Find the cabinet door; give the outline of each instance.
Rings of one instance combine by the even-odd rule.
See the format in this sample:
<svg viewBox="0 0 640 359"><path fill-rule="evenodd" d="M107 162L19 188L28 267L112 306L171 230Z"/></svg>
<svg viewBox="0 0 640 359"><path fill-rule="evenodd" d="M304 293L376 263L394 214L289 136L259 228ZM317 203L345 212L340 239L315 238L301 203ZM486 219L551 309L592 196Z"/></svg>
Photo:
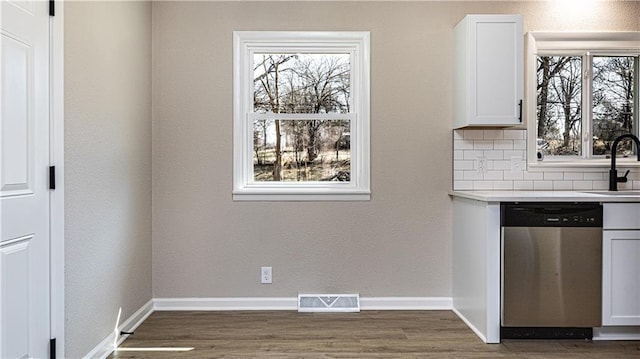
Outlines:
<svg viewBox="0 0 640 359"><path fill-rule="evenodd" d="M640 230L623 231L619 230L604 230L603 241L603 325L625 326L630 325L640 325Z"/></svg>
<svg viewBox="0 0 640 359"><path fill-rule="evenodd" d="M456 96L465 97L456 99L454 112L456 128L467 126L500 126L517 125L521 123L523 91L523 40L522 19L521 15L468 15L455 29L456 49L456 56L461 58L456 60L456 85L465 89L455 90Z"/></svg>

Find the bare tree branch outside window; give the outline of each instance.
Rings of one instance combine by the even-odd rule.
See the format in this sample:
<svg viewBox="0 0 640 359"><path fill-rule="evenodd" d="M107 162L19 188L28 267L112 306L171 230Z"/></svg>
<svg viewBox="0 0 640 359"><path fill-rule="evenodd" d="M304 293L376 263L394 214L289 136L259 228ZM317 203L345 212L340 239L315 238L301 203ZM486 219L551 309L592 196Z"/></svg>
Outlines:
<svg viewBox="0 0 640 359"><path fill-rule="evenodd" d="M597 155L610 154L613 140L621 134L634 132L634 81L637 57L594 57L593 64L593 100L594 136L593 153ZM617 153L630 154L632 150L630 141L621 144Z"/></svg>
<svg viewBox="0 0 640 359"><path fill-rule="evenodd" d="M638 56L593 56L591 75L586 75L582 72L584 56L539 56L537 60L537 142L540 150L551 156L583 156L583 143L592 145L590 153L595 156L610 154L613 140L621 134L637 132L638 114L634 113L637 86ZM621 144L619 154L630 155L633 150L630 142ZM583 86L591 86L592 96L586 100L582 98ZM584 129L584 109L591 109L591 118ZM590 136L583 139L583 134Z"/></svg>
<svg viewBox="0 0 640 359"><path fill-rule="evenodd" d="M579 155L581 151L581 140L580 131L575 131L581 127L581 93L582 89L581 74L581 57L542 56L538 58L538 83L537 90L538 106L537 110L538 130L538 138L543 140L548 145L547 149L551 155Z"/></svg>
<svg viewBox="0 0 640 359"><path fill-rule="evenodd" d="M254 120L254 181L350 181L350 121L346 119L342 120L317 118L309 119L302 115L300 119ZM255 54L254 59L254 113L291 114L348 114L350 109L350 59L348 54Z"/></svg>

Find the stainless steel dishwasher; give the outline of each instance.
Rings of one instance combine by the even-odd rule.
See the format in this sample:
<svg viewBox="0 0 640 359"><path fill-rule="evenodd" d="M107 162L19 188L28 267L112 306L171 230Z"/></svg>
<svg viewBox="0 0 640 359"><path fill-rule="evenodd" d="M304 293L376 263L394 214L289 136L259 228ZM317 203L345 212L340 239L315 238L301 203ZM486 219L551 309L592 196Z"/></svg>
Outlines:
<svg viewBox="0 0 640 359"><path fill-rule="evenodd" d="M601 326L602 271L602 205L595 203L502 203L501 207L502 237L501 295L502 299L501 338L592 338L592 328Z"/></svg>

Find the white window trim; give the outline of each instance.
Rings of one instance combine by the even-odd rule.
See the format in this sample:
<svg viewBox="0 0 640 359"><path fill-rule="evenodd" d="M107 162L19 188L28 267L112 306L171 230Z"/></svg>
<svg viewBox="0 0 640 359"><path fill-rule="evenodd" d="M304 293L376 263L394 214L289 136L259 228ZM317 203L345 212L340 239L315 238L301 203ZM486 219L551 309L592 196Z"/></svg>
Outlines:
<svg viewBox="0 0 640 359"><path fill-rule="evenodd" d="M233 81L234 130L233 185L232 197L235 201L370 201L370 37L369 32L346 31L342 32L272 31L234 31L233 36L234 58ZM252 114L253 104L253 80L252 63L253 53L262 51L277 52L290 52L294 50L301 52L351 52L351 86L354 112L338 116L351 121L351 182L254 182L252 177L253 163L253 127L248 125L256 115ZM280 118L290 116L282 114ZM326 118L334 115L322 115ZM266 117L262 113L258 117Z"/></svg>
<svg viewBox="0 0 640 359"><path fill-rule="evenodd" d="M537 80L536 75L537 55L582 55L588 52L592 54L623 55L638 55L640 51L640 32L549 32L533 31L526 34L526 76L527 95L527 130L528 136L527 147L528 169L533 171L546 169L561 168L568 172L610 167L611 160L598 158L562 158L551 160L537 161L537 140L536 117L537 93L536 88ZM634 159L617 159L618 164L627 167L640 167L640 163ZM583 96L585 91L591 91L584 85Z"/></svg>

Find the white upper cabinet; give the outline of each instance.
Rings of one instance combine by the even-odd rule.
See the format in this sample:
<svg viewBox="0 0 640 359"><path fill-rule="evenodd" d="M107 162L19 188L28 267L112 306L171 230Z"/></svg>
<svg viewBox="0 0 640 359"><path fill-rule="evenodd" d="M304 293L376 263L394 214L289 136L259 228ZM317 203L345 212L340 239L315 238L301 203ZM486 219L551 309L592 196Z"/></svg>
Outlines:
<svg viewBox="0 0 640 359"><path fill-rule="evenodd" d="M468 15L454 28L455 53L454 76L454 129L470 126L513 126L522 124L523 96L523 28L521 15Z"/></svg>

